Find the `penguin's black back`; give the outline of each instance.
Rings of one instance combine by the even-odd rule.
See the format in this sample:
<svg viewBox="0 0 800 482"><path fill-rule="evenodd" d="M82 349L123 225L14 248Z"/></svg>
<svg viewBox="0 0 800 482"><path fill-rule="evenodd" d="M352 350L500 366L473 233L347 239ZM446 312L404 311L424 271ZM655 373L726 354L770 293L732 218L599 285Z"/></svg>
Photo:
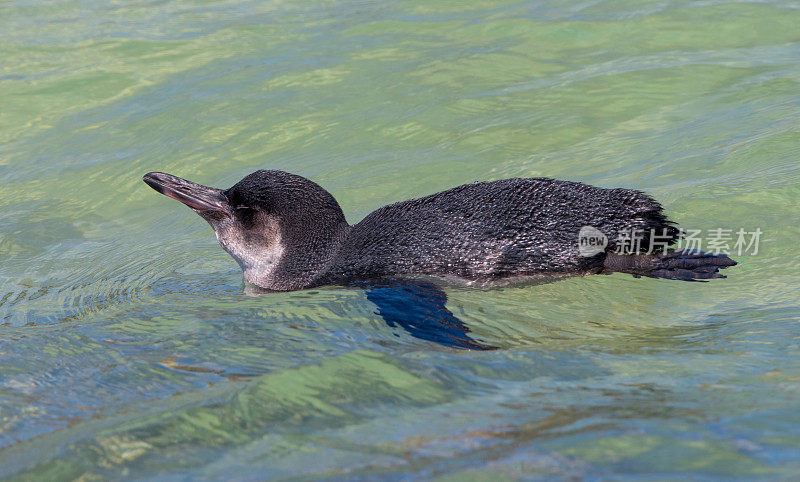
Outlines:
<svg viewBox="0 0 800 482"><path fill-rule="evenodd" d="M663 215L661 205L646 194L636 190L599 188L581 183L543 178L517 178L465 185L424 197L388 205L373 212L353 227L344 239L328 270L319 281L325 283L357 278L370 278L409 274L452 275L469 279L491 279L511 276L581 272L602 268L605 252L588 258L580 256L578 249L578 233L583 226L592 226L603 232L613 244L620 234L636 230L644 230L643 246L648 246L647 234L654 228L659 235L664 228L673 242L678 236L678 229Z"/></svg>

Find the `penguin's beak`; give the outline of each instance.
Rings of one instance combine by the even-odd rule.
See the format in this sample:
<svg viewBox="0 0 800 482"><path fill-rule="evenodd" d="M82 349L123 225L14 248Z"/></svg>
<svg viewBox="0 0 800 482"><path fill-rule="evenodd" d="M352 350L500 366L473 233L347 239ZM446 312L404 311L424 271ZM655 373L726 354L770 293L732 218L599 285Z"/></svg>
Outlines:
<svg viewBox="0 0 800 482"><path fill-rule="evenodd" d="M158 172L150 172L143 176L143 181L155 190L167 196L177 200L198 212L216 211L227 212L229 203L227 198L222 190L198 184L169 174Z"/></svg>

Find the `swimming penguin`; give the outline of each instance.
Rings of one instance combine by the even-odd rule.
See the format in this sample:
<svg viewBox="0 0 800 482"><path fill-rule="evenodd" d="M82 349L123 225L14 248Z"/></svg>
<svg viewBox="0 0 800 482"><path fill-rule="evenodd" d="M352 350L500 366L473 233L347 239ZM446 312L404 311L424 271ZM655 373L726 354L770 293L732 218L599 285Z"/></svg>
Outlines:
<svg viewBox="0 0 800 482"><path fill-rule="evenodd" d="M166 173L150 172L142 178L152 188L189 206L211 225L221 246L240 264L246 281L267 290L288 291L325 285L342 284L395 277L433 276L483 282L535 277L620 272L641 276L697 281L725 277L718 270L737 264L726 255L669 249L681 237L681 231L665 216L661 205L650 196L638 190L598 188L584 183L541 178L519 178L469 184L419 198L380 207L355 225L349 225L335 197L314 182L300 176L276 170L258 170L226 190L203 186ZM623 246L631 233L638 234L638 242L626 251ZM581 244L586 234L598 244Z"/></svg>

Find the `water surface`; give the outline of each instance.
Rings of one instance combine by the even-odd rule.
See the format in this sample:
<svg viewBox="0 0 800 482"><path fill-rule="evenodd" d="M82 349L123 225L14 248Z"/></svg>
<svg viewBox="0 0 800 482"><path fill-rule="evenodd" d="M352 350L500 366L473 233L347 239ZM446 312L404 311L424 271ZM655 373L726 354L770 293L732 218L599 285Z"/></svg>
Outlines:
<svg viewBox="0 0 800 482"><path fill-rule="evenodd" d="M0 12L0 476L55 479L137 477L256 479L270 477L339 478L525 478L786 479L800 476L800 253L800 28L800 4L785 1L733 2L720 1L244 2L161 1L105 2L62 1L4 3ZM334 288L247 297L237 265L217 246L210 228L196 214L147 188L140 175L155 169L224 188L258 168L282 169L311 178L336 195L351 223L384 204L470 182L518 176L546 176L649 191L685 228L763 230L758 253L740 256L728 279L702 284L615 275L568 279L550 284L494 290L448 289L448 307L482 341L501 348L487 353L447 348L386 325L362 290Z"/></svg>

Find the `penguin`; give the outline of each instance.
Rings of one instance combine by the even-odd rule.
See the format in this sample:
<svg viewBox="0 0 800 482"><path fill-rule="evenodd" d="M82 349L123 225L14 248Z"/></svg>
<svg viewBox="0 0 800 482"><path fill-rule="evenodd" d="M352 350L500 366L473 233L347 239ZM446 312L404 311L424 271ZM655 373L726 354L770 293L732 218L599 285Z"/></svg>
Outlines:
<svg viewBox="0 0 800 482"><path fill-rule="evenodd" d="M683 233L664 213L662 206L650 196L638 190L596 187L584 183L543 178L517 178L467 184L426 196L381 207L356 224L350 225L337 201L328 191L302 176L276 170L258 170L226 190L208 187L163 172L150 172L142 178L153 189L190 207L211 225L221 246L238 262L248 283L270 291L291 291L327 285L344 285L397 278L424 277L455 279L480 284L516 280L621 272L644 277L699 281L726 277L718 271L737 264L726 255L672 249ZM638 238L637 243L627 247L626 240Z"/></svg>

